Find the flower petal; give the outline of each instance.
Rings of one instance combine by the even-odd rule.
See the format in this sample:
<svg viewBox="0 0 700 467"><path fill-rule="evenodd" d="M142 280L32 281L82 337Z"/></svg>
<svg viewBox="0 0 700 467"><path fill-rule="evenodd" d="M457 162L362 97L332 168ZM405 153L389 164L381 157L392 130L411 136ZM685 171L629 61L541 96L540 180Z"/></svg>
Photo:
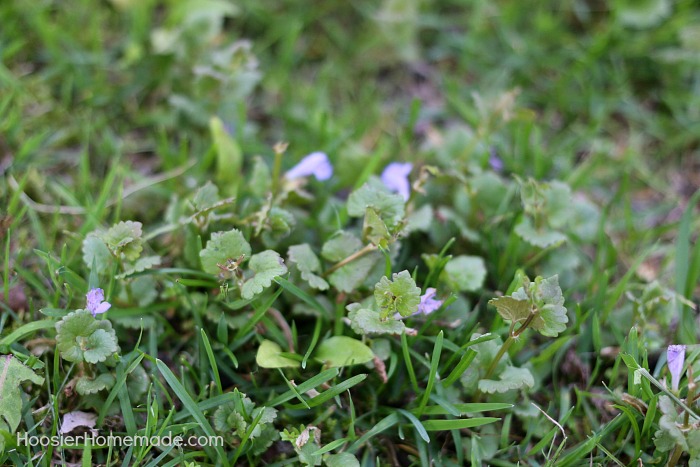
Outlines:
<svg viewBox="0 0 700 467"><path fill-rule="evenodd" d="M413 168L412 163L406 163L394 162L387 165L381 175L381 181L391 191L399 193L405 200L408 200L410 195L410 183L408 177Z"/></svg>
<svg viewBox="0 0 700 467"><path fill-rule="evenodd" d="M86 296L87 300L87 309L93 313L100 305L100 303L104 301L104 291L100 288L93 288L88 292Z"/></svg>
<svg viewBox="0 0 700 467"><path fill-rule="evenodd" d="M442 305L444 301L434 299L436 292L436 288L427 288L425 294L421 296L421 301L419 307L418 312L426 315L430 314L439 309Z"/></svg>
<svg viewBox="0 0 700 467"><path fill-rule="evenodd" d="M309 176L313 175L317 180L322 181L329 179L333 173L333 168L326 154L322 152L314 152L305 157L296 165L285 174L285 177L290 180Z"/></svg>
<svg viewBox="0 0 700 467"><path fill-rule="evenodd" d="M109 310L111 308L111 304L108 302L103 302L92 312L94 317L98 314L102 314Z"/></svg>
<svg viewBox="0 0 700 467"><path fill-rule="evenodd" d="M672 389L677 392L680 382L680 380L683 374L683 369L685 357L686 345L670 345L667 350L667 363L670 374L671 372L672 384Z"/></svg>

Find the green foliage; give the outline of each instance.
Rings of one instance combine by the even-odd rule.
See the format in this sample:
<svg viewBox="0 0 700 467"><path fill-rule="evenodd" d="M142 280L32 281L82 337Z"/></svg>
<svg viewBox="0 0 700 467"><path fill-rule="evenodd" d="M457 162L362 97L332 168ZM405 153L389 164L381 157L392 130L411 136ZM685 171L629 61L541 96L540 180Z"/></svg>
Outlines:
<svg viewBox="0 0 700 467"><path fill-rule="evenodd" d="M480 391L491 394L496 393L504 393L513 390L524 388L532 388L534 385L534 379L531 373L528 369L511 366L506 366L504 370L499 375L499 379L496 381L488 379L481 379L478 383L478 387Z"/></svg>
<svg viewBox="0 0 700 467"><path fill-rule="evenodd" d="M372 252L360 257L351 263L345 265L332 272L328 277L330 284L340 292L350 293L364 284L368 276L375 266L381 260L381 254L377 252ZM324 244L321 253L322 257L329 261L336 262L342 261L354 254L356 254L362 250L363 244L357 237L350 233L342 231L335 234Z"/></svg>
<svg viewBox="0 0 700 467"><path fill-rule="evenodd" d="M62 358L68 361L77 363L84 362L93 363L104 362L111 356L119 351L119 347L117 343L117 337L109 320L96 320L88 310L78 310L67 315L56 324L56 344Z"/></svg>
<svg viewBox="0 0 700 467"><path fill-rule="evenodd" d="M483 259L479 257L461 255L451 259L446 263L442 272L440 278L449 288L456 292L477 291L482 287L486 276L486 268Z"/></svg>
<svg viewBox="0 0 700 467"><path fill-rule="evenodd" d="M385 320L390 316L397 313L404 317L410 316L416 312L420 303L420 290L408 271L403 271L399 273L394 273L391 280L383 276L375 286L374 295L376 302L380 309L380 319Z"/></svg>
<svg viewBox="0 0 700 467"><path fill-rule="evenodd" d="M130 261L134 261L138 259L143 249L142 230L142 224L139 222L128 221L117 223L103 234L100 236L113 255L118 258L124 258Z"/></svg>
<svg viewBox="0 0 700 467"><path fill-rule="evenodd" d="M316 350L314 358L329 367L339 367L348 366L366 363L373 360L374 354L370 348L360 341L344 336L334 336L323 341Z"/></svg>
<svg viewBox="0 0 700 467"><path fill-rule="evenodd" d="M282 351L281 347L276 343L269 340L263 340L258 348L256 359L256 363L263 368L284 368L288 367L295 368L300 366L300 362L280 355Z"/></svg>
<svg viewBox="0 0 700 467"><path fill-rule="evenodd" d="M372 209L376 214L386 225L389 229L394 229L404 217L405 211L405 204L403 198L399 195L391 193L381 184L375 182L364 184L362 187L350 194L347 204L348 215L355 217L364 217L368 209Z"/></svg>
<svg viewBox="0 0 700 467"><path fill-rule="evenodd" d="M2 355L0 358L0 455L4 450L5 444L5 440L2 434L3 431L13 435L17 429L21 421L22 413L21 384L27 380L37 385L42 385L45 379L37 375L34 371L24 365L11 355Z"/></svg>
<svg viewBox="0 0 700 467"><path fill-rule="evenodd" d="M292 443L294 449L299 457L299 461L304 465L309 466L317 466L322 464L322 456L316 452L320 449L320 431L317 427L300 425L300 428L293 428L290 430L284 430L280 435L282 440Z"/></svg>
<svg viewBox="0 0 700 467"><path fill-rule="evenodd" d="M28 376L14 385L11 408L0 407L0 465L34 465L52 462L110 465L322 464L559 465L699 465L697 325L694 300L700 269L696 186L700 65L700 10L694 2L615 0L608 2L416 2L401 0L345 4L202 0L67 2L0 2L0 161L0 249L0 354L15 354L7 374ZM61 415L81 410L94 414L99 433L213 435L212 418L226 446L84 448L82 453L59 446L18 446L5 414L35 436L58 434ZM307 154L325 152L334 172L329 179L287 177L287 171ZM678 391L669 389L663 348L670 343L689 344ZM83 310L86 291L102 287L113 308L98 320ZM392 161L412 164L399 196L383 171ZM413 314L421 298L418 288L443 303L439 314ZM0 406L8 388L0 363Z"/></svg>
<svg viewBox="0 0 700 467"><path fill-rule="evenodd" d="M81 376L77 381L75 385L75 389L79 394L84 395L95 394L101 391L111 389L114 385L116 381L113 375L107 373L103 373L94 378L91 378L87 376Z"/></svg>
<svg viewBox="0 0 700 467"><path fill-rule="evenodd" d="M276 251L268 250L252 256L249 263L249 267L253 271L254 275L243 284L241 294L244 299L252 299L255 295L259 294L265 289L270 287L274 278L287 273L287 269L283 260Z"/></svg>
<svg viewBox="0 0 700 467"><path fill-rule="evenodd" d="M394 319L390 317L382 320L380 312L370 308L366 308L356 302L347 306L348 315L353 331L360 335L373 334L399 334L403 333L405 326L403 322Z"/></svg>
<svg viewBox="0 0 700 467"><path fill-rule="evenodd" d="M320 290L327 290L329 287L328 283L321 277L316 274L321 271L321 262L308 244L302 244L291 246L288 251L288 257L291 262L295 264L300 273L303 280L307 281L312 288Z"/></svg>
<svg viewBox="0 0 700 467"><path fill-rule="evenodd" d="M199 254L203 270L222 279L228 279L237 274L240 263L248 259L251 254L251 249L250 245L239 230L234 229L227 232L216 232L211 235L211 239L207 242L206 247Z"/></svg>
<svg viewBox="0 0 700 467"><path fill-rule="evenodd" d="M489 304L495 306L501 316L514 324L518 323L525 324L546 336L555 337L565 330L568 322L567 309L563 306L564 298L558 282L558 275L545 279L538 277L532 283L526 278L524 285L514 292L511 296L500 297L490 300Z"/></svg>

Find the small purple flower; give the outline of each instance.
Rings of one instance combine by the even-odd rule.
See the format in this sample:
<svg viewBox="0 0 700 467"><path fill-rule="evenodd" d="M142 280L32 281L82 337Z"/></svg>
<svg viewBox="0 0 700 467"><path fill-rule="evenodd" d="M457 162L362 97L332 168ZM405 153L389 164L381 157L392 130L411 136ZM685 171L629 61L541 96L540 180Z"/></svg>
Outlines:
<svg viewBox="0 0 700 467"><path fill-rule="evenodd" d="M428 315L439 309L442 305L444 301L435 299L436 292L436 288L427 288L425 294L421 296L421 300L418 309L412 316L421 314ZM398 313L394 314L394 319L400 320L403 317Z"/></svg>
<svg viewBox="0 0 700 467"><path fill-rule="evenodd" d="M87 310L91 312L93 316L104 313L112 306L109 302L104 301L104 291L100 288L93 288L88 292L87 297Z"/></svg>
<svg viewBox="0 0 700 467"><path fill-rule="evenodd" d="M489 162L490 167L496 172L502 172L504 168L504 164L502 160L498 155L494 147L491 147L490 151Z"/></svg>
<svg viewBox="0 0 700 467"><path fill-rule="evenodd" d="M428 315L439 309L443 305L443 300L437 300L434 298L436 294L436 288L427 288L425 294L421 296L421 300L419 305L418 312L423 314Z"/></svg>
<svg viewBox="0 0 700 467"><path fill-rule="evenodd" d="M388 189L401 195L406 200L408 200L410 195L410 183L408 177L413 168L412 163L404 163L394 162L387 165L381 175L381 181Z"/></svg>
<svg viewBox="0 0 700 467"><path fill-rule="evenodd" d="M313 175L317 180L322 181L328 180L333 174L333 168L326 154L322 152L314 152L304 157L304 158L296 165L285 174L285 177L290 180L306 177Z"/></svg>
<svg viewBox="0 0 700 467"><path fill-rule="evenodd" d="M670 374L671 372L672 384L672 390L677 391L679 386L680 380L682 376L685 357L686 345L669 345L667 351L667 363Z"/></svg>

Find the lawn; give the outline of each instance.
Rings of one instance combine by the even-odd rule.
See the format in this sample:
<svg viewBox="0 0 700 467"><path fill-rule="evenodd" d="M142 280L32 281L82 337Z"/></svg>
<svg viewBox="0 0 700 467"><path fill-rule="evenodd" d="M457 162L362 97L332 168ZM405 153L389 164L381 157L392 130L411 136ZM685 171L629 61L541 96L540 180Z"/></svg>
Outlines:
<svg viewBox="0 0 700 467"><path fill-rule="evenodd" d="M690 0L436 1L106 0L4 0L0 10L0 465L208 466L281 465L700 466L700 318L700 7Z"/></svg>

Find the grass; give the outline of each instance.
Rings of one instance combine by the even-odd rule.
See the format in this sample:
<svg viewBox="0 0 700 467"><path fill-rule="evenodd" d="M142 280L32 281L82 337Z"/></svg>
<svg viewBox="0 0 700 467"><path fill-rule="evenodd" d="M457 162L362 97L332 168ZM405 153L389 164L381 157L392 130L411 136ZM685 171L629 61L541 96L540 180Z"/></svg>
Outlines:
<svg viewBox="0 0 700 467"><path fill-rule="evenodd" d="M699 8L688 0L537 2L353 2L191 1L8 1L0 3L0 264L0 354L13 356L45 380L43 386L20 381L8 388L0 377L0 397L18 390L21 411L0 405L0 463L23 465L75 464L138 465L351 465L349 455L362 465L591 465L683 465L700 457L692 442L697 431L697 313L700 254L698 205L700 128ZM345 307L355 303L374 312L374 282L407 270L422 294L431 286L445 305L435 313L400 320L409 330L383 334L364 330ZM94 414L99 433L223 436L224 445L175 447L17 446L15 434L55 435L73 410ZM85 304L85 293L97 285L113 307L97 320L110 320L118 350L97 363L67 359L54 326ZM568 322L556 336L541 335L530 321L509 322L488 301L515 292L531 278L556 276L563 291ZM396 225L375 205L380 223L352 215L351 196L397 161L413 163L411 194ZM222 272L205 272L199 258L214 233L240 229L254 255L272 249L284 259L286 272L271 278L253 298L242 298L238 285L265 274L250 258L222 257ZM315 358L317 348L330 336L349 336L371 349L375 360L331 369ZM314 150L327 153L335 172L330 180L289 181L283 174ZM126 219L141 222L144 230L92 259L83 245ZM670 344L688 344L680 388L671 388L665 349ZM110 374L110 386L87 395L76 392L77 381ZM318 258L303 265L290 259L289 246L307 243ZM337 256L326 246L338 230L355 236L359 244L338 246ZM483 392L483 379L518 386L502 392ZM269 363L257 354L263 340L280 349ZM141 267L126 255L131 241L140 259L159 258ZM456 272L447 265L466 256L473 266ZM532 381L507 381L508 371L528 372ZM571 189L549 198L557 179ZM531 222L535 233L522 234L522 222ZM528 203L529 179L537 195ZM206 195L209 180L217 193Z"/></svg>

